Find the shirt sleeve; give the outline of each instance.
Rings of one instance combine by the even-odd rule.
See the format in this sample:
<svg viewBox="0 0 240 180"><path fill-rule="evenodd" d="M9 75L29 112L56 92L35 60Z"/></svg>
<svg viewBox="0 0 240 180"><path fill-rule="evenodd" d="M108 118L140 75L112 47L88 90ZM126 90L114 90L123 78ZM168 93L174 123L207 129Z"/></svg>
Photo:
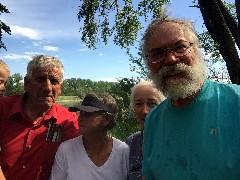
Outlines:
<svg viewBox="0 0 240 180"><path fill-rule="evenodd" d="M67 164L65 156L64 147L63 149L63 145L62 143L59 147L55 156L54 164L53 164L51 173L50 178L50 180L66 180L67 178Z"/></svg>

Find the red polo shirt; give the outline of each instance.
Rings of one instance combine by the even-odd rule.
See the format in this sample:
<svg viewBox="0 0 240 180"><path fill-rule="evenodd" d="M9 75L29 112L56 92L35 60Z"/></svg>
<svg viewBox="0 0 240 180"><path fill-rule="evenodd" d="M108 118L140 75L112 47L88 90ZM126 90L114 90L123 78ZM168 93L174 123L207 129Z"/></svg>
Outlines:
<svg viewBox="0 0 240 180"><path fill-rule="evenodd" d="M50 175L56 151L61 142L78 136L78 126L76 114L70 112L65 108L57 104L54 104L48 113L39 121L35 125L24 113L22 104L24 95L20 95L16 96L10 96L1 98L0 105L0 144L1 148L0 159L2 169L7 180L48 180ZM46 139L50 120L53 121L57 124L62 126L63 134L60 142L47 142Z"/></svg>

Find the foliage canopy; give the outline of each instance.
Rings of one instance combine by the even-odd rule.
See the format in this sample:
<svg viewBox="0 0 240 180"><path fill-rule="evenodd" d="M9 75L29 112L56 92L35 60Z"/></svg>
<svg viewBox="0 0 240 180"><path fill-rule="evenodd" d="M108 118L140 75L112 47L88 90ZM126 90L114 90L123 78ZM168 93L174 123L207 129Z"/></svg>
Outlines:
<svg viewBox="0 0 240 180"><path fill-rule="evenodd" d="M133 56L130 50L130 46L134 46L137 41L139 31L143 29L143 23L150 19L158 17L161 12L162 6L170 1L166 0L142 0L137 4L131 0L124 0L120 1L114 0L83 0L79 10L78 17L79 21L83 24L80 30L82 33L82 41L90 48L96 48L99 42L107 43L110 37L113 37L113 42L122 48L126 48L131 62L133 63L132 68L133 71L138 70L140 74L145 75L146 73L143 61L140 52L137 56ZM240 61L238 53L240 45L240 27L239 23L240 17L240 0L235 0L235 4L228 4L221 0L192 0L194 7L199 7L202 14L204 21L208 31L199 35L203 47L206 53L211 54L211 60L214 62L224 59L232 82L235 83L240 84ZM110 21L109 16L115 16L114 21ZM139 48L135 46L135 50L139 52L139 49Z"/></svg>
<svg viewBox="0 0 240 180"><path fill-rule="evenodd" d="M123 48L130 46L134 44L138 37L137 37L139 30L143 28L141 21L148 19L151 14L153 18L158 16L161 11L162 5L169 2L169 0L142 0L137 3L130 0L120 0L122 1L114 0L82 0L80 8L78 13L78 17L79 21L83 23L82 27L80 28L80 32L82 32L82 41L90 48L96 48L96 45L101 41L107 44L109 37L113 36L113 43ZM110 17L115 16L114 21L110 21Z"/></svg>
<svg viewBox="0 0 240 180"><path fill-rule="evenodd" d="M6 47L2 41L2 37L3 33L6 33L10 35L11 33L10 27L0 20L0 49L2 48L6 50L7 50ZM0 3L0 15L3 13L10 13L6 7L7 6L5 6Z"/></svg>

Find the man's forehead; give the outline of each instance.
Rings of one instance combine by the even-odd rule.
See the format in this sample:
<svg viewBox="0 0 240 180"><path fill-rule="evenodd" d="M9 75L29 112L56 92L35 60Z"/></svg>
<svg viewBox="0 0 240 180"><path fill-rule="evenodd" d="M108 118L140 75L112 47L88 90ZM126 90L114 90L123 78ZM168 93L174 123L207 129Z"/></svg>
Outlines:
<svg viewBox="0 0 240 180"><path fill-rule="evenodd" d="M170 22L165 22L156 26L151 33L147 40L148 51L149 50L155 48L157 48L172 45L177 42L181 40L188 40L187 35L184 31L184 29L181 24Z"/></svg>
<svg viewBox="0 0 240 180"><path fill-rule="evenodd" d="M159 36L164 35L184 36L184 30L183 26L177 23L167 22L165 23L163 23L156 27L155 30L154 30L152 35L156 34L157 35ZM164 37L166 38L170 38L171 36L169 37Z"/></svg>
<svg viewBox="0 0 240 180"><path fill-rule="evenodd" d="M54 68L50 67L46 67L42 68L37 68L33 70L33 75L47 75L45 76L51 75L58 76L62 76L62 72L59 68L53 67Z"/></svg>
<svg viewBox="0 0 240 180"><path fill-rule="evenodd" d="M54 72L60 71L60 69L56 67L51 66L47 66L45 67L41 67L35 68L34 67L33 72L41 72L45 73Z"/></svg>

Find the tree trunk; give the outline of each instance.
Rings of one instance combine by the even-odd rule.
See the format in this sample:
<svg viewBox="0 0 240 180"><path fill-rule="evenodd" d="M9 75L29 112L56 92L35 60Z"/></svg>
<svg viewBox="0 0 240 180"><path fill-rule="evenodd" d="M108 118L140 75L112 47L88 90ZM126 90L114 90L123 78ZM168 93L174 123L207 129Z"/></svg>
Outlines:
<svg viewBox="0 0 240 180"><path fill-rule="evenodd" d="M236 48L236 42L239 42L239 36L237 22L236 21L235 23L233 18L231 18L230 14L226 8L222 3L221 0L200 0L198 1L200 8L201 12L205 23L205 25L214 41L216 41L219 45L219 50L224 60L225 60L229 75L232 82L236 84L240 84L240 60L237 49Z"/></svg>
<svg viewBox="0 0 240 180"><path fill-rule="evenodd" d="M240 37L240 0L235 0L235 4L237 16L238 22L238 33ZM239 48L240 48L240 47L239 46Z"/></svg>

